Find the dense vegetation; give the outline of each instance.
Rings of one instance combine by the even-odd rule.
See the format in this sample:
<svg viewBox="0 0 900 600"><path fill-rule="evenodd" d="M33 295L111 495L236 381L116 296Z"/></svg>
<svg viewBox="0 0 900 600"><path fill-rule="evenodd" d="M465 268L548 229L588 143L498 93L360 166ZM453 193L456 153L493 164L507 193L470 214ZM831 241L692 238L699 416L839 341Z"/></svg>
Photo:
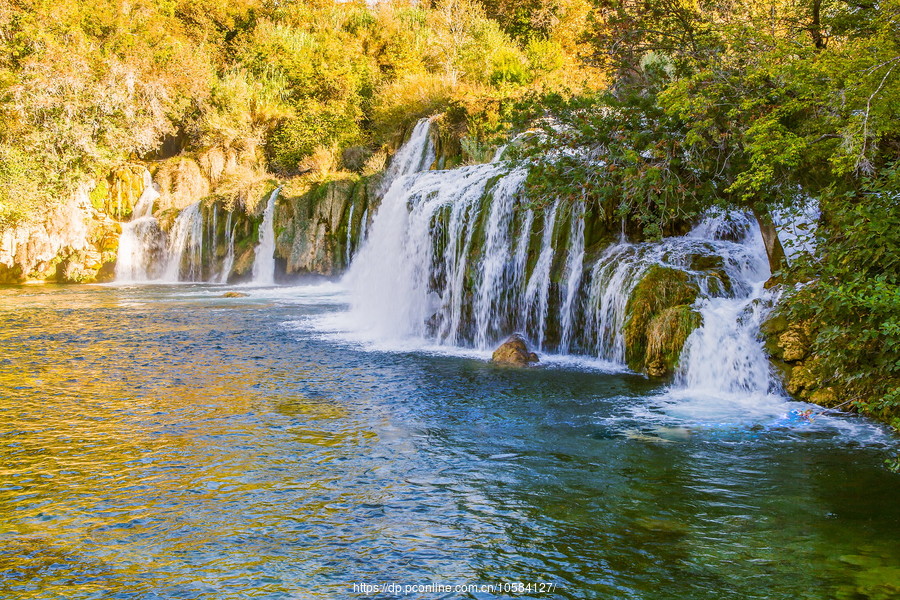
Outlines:
<svg viewBox="0 0 900 600"><path fill-rule="evenodd" d="M811 323L812 370L838 401L887 420L900 417L900 220L898 214L900 129L900 1L830 0L440 0L430 3L237 0L100 0L88 4L65 0L0 0L0 228L33 217L84 179L99 177L127 159L150 159L203 148L260 148L270 172L286 178L314 170L378 171L398 134L419 117L443 111L465 160L480 161L510 132L531 130L513 150L539 158L529 182L534 198L576 198L615 207L646 239L669 235L711 206L752 210L764 227L816 197L822 208L816 256L799 256L788 265L777 247L770 248L770 260L782 282L805 282L786 294L783 311L793 319Z"/></svg>
<svg viewBox="0 0 900 600"><path fill-rule="evenodd" d="M673 233L682 221L713 207L753 210L763 228L770 227L775 214L784 219L802 211L811 196L819 201L822 215L817 230L807 235L819 250L813 255L801 253L788 265L780 248L769 248L775 281L802 284L789 286L780 310L792 320L805 323L813 358L806 364L828 404L855 408L900 426L900 180L897 175L900 146L900 3L829 0L696 2L664 0L638 1L598 0L592 36L595 60L610 74L611 84L605 92L548 103L546 97L536 100L553 111L535 148L538 153L555 152L558 157L534 172L531 186L543 196L553 193L613 203L651 238Z"/></svg>
<svg viewBox="0 0 900 600"><path fill-rule="evenodd" d="M0 225L27 218L46 203L65 196L79 181L100 175L125 160L214 147L263 148L270 170L285 177L320 166L361 170L369 159L378 168L377 150L417 118L452 107L462 133L472 132L463 149L477 155L479 140L496 129L500 107L529 90L580 88L597 83L592 69L577 68L580 49L568 31L586 18L588 5L577 0L554 7L552 24L514 39L473 0L445 0L428 9L411 2L381 2L369 8L365 3L183 0L102 0L90 3L40 0L1 0L0 13Z"/></svg>

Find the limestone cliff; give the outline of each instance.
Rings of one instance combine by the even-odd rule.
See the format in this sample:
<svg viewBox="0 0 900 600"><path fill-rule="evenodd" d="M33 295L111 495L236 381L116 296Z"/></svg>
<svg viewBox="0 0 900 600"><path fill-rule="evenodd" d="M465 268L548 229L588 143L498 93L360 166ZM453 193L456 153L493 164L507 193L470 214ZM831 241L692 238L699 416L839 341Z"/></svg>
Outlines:
<svg viewBox="0 0 900 600"><path fill-rule="evenodd" d="M29 281L47 281L64 283L107 280L111 278L118 244L119 226L107 214L93 207L89 193L97 186L93 181L82 185L71 198L52 209L36 221L8 229L0 233L0 283L21 283Z"/></svg>
<svg viewBox="0 0 900 600"><path fill-rule="evenodd" d="M336 275L347 266L360 241L360 233L368 224L362 220L368 220L376 208L378 176L363 177L347 176L319 184L298 195L285 197L276 207L276 258L283 260L286 274L309 274Z"/></svg>

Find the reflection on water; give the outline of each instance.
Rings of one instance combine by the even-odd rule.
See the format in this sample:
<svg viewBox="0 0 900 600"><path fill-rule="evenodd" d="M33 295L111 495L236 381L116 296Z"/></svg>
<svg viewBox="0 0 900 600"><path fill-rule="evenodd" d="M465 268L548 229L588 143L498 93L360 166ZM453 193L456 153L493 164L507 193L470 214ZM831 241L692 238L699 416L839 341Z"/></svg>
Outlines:
<svg viewBox="0 0 900 600"><path fill-rule="evenodd" d="M358 582L440 583L557 582L556 594L467 595L471 597L598 598L894 598L900 596L900 479L879 467L891 438L859 419L777 420L732 426L681 421L661 409L672 401L642 377L581 369L500 370L474 358L364 351L297 326L307 317L337 310L338 296L299 290L259 290L242 299L219 298L222 288L177 286L136 288L34 287L0 290L0 598L363 598L351 589Z"/></svg>

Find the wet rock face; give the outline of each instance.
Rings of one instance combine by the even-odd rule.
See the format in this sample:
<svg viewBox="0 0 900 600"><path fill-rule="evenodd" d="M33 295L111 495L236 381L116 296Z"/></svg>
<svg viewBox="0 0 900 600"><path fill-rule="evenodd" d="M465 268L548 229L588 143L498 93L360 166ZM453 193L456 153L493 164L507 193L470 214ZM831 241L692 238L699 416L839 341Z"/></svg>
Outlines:
<svg viewBox="0 0 900 600"><path fill-rule="evenodd" d="M115 219L122 221L127 220L132 214L134 207L144 191L145 183L144 176L145 166L138 164L125 164L115 169L106 180L101 180L90 196L95 207Z"/></svg>
<svg viewBox="0 0 900 600"><path fill-rule="evenodd" d="M792 322L782 315L775 315L762 325L761 331L764 337L766 349L772 362L780 376L785 390L796 398L826 406L830 406L838 403L831 388L823 388L815 375L818 366L816 357L812 351L812 342L816 334L814 325L810 322Z"/></svg>
<svg viewBox="0 0 900 600"><path fill-rule="evenodd" d="M795 362L804 360L808 356L810 344L807 328L802 325L793 324L788 329L778 337L778 345L782 350L782 359L787 362Z"/></svg>
<svg viewBox="0 0 900 600"><path fill-rule="evenodd" d="M524 339L519 334L513 334L502 344L495 350L492 356L492 362L496 364L519 366L528 366L539 361L537 354L530 352Z"/></svg>
<svg viewBox="0 0 900 600"><path fill-rule="evenodd" d="M346 268L350 262L347 250L355 249L361 241L360 232L364 225L362 219L366 214L374 213L376 202L374 188L378 182L377 178L347 179L336 180L321 184L299 196L289 197L276 209L276 257L285 260L287 274L307 273L334 275Z"/></svg>

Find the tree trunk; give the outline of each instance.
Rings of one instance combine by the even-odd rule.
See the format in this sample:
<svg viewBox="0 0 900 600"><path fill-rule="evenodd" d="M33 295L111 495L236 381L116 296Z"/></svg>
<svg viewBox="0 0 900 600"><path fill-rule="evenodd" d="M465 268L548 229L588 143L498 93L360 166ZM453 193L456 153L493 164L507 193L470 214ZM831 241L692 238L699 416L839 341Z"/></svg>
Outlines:
<svg viewBox="0 0 900 600"><path fill-rule="evenodd" d="M761 211L754 209L753 213L760 228L768 259L771 273L774 275L783 269L787 266L786 257L783 247L778 237L776 228L773 219L768 211Z"/></svg>
<svg viewBox="0 0 900 600"><path fill-rule="evenodd" d="M826 41L822 33L821 12L821 0L813 0L810 30L813 42L817 50L823 50L826 46Z"/></svg>

